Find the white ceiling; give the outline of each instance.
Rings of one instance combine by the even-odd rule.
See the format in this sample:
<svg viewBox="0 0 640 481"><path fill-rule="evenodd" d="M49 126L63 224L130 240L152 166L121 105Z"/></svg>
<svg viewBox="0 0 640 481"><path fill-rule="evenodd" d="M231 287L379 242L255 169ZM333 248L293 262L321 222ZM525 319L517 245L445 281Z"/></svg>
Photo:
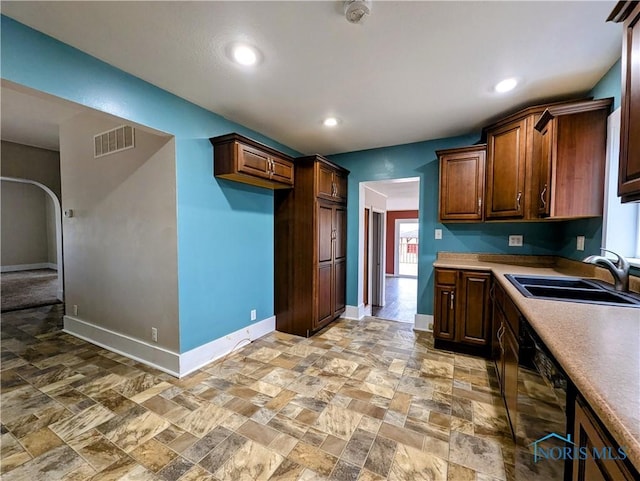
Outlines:
<svg viewBox="0 0 640 481"><path fill-rule="evenodd" d="M414 177L410 178L398 179L379 181L369 181L364 183L366 187L368 187L379 193L384 195L388 198L408 198L417 200L419 197L419 177Z"/></svg>
<svg viewBox="0 0 640 481"><path fill-rule="evenodd" d="M342 14L342 1L299 2L2 2L2 13L208 109L258 131L301 152L330 154L469 133L501 114L530 102L587 93L621 54L621 26L604 22L616 2L374 2L370 18L362 25L349 24ZM241 68L231 63L224 52L229 43L240 40L252 43L260 49L264 58L256 69ZM503 97L491 92L493 84L509 75L522 78L522 86ZM320 124L325 115L339 116L342 124L330 130Z"/></svg>

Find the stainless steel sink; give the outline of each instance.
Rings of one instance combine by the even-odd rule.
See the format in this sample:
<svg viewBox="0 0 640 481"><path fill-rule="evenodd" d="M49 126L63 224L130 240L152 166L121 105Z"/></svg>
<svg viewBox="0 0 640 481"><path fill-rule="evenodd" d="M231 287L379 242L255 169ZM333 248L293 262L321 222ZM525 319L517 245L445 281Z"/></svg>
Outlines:
<svg viewBox="0 0 640 481"><path fill-rule="evenodd" d="M603 283L593 280L570 277L543 276L505 275L525 297L533 298L617 306L636 307L640 308L640 296L627 293L622 293L612 290Z"/></svg>

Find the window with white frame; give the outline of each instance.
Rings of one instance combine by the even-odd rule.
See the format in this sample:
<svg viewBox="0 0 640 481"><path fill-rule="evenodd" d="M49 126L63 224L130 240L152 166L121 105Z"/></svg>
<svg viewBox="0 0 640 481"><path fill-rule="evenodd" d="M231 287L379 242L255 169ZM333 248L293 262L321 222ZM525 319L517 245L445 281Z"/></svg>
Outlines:
<svg viewBox="0 0 640 481"><path fill-rule="evenodd" d="M632 264L640 267L640 203L632 203L622 204L617 194L618 164L620 133L620 110L619 108L609 116L608 123L607 154L607 165L605 183L605 191L603 225L603 235L602 244L604 248L615 252L629 259Z"/></svg>

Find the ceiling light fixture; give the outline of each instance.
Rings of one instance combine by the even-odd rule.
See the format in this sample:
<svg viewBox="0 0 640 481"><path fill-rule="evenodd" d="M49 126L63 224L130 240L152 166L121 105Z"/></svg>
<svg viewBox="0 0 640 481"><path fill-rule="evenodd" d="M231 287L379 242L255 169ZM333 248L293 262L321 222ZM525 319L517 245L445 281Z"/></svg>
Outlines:
<svg viewBox="0 0 640 481"><path fill-rule="evenodd" d="M338 119L334 117L328 117L324 119L323 124L324 126L329 127L334 127L338 125Z"/></svg>
<svg viewBox="0 0 640 481"><path fill-rule="evenodd" d="M251 66L256 64L258 60L258 54L256 49L250 46L243 44L236 44L232 49L232 56L235 62L241 65L246 66Z"/></svg>
<svg viewBox="0 0 640 481"><path fill-rule="evenodd" d="M366 16L370 14L371 8L371 0L345 0L344 3L344 10L345 16L348 22L358 24L363 23Z"/></svg>
<svg viewBox="0 0 640 481"><path fill-rule="evenodd" d="M512 90L517 86L518 82L519 81L515 78L510 78L503 80L497 84L496 84L494 88L495 92L500 93L504 93L508 92Z"/></svg>

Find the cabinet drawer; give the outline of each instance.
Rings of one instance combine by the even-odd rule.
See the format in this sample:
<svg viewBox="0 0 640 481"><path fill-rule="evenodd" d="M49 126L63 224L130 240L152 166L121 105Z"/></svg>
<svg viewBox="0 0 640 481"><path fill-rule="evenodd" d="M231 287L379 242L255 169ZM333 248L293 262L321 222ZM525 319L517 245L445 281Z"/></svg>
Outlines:
<svg viewBox="0 0 640 481"><path fill-rule="evenodd" d="M437 283L435 284L455 285L456 281L457 273L458 271L454 270L436 269L435 273L436 277L435 282Z"/></svg>

